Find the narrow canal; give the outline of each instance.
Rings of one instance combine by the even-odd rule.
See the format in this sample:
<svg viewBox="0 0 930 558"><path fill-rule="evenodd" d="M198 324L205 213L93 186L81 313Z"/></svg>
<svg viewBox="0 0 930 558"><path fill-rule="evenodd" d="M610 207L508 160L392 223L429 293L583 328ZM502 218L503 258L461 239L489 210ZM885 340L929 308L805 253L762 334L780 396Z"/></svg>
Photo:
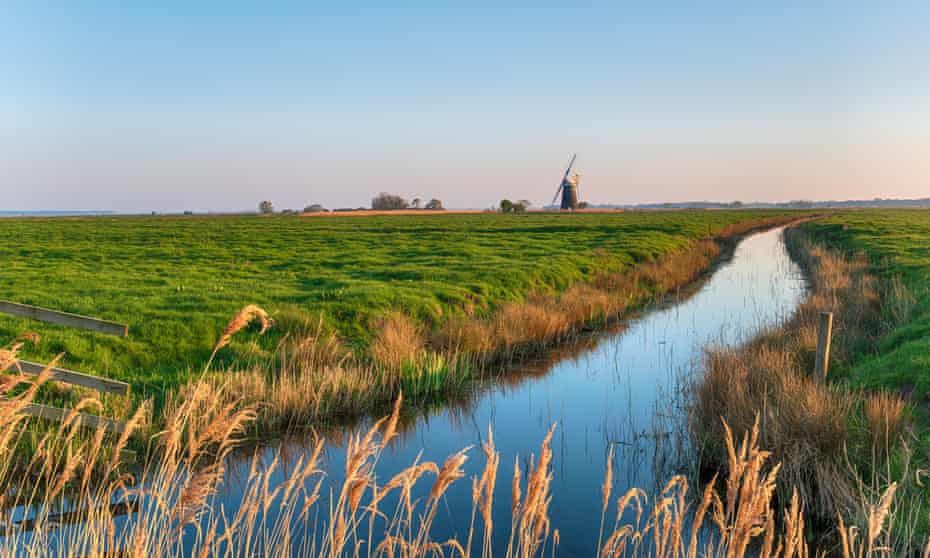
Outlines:
<svg viewBox="0 0 930 558"><path fill-rule="evenodd" d="M510 522L510 482L516 455L525 460L535 453L551 425L555 425L551 514L552 526L560 531L559 557L593 556L597 541L600 516L600 491L609 447L613 446L615 494L636 485L650 493L676 473L687 473L694 462L687 438L688 389L701 372L703 350L710 345L734 345L787 318L804 297L806 286L799 268L789 259L780 228L747 237L738 244L732 256L695 289L643 313L616 330L600 334L577 347L557 351L546 361L533 363L481 389L467 404L452 405L418 417L384 452L375 470L381 483L416 460L439 461L467 446L473 446L465 469L468 477L480 472L484 460L479 448L491 426L501 458L494 510L496 529L494 547L506 548ZM466 539L471 512L471 483L464 479L452 486L436 518L433 540ZM233 461L219 501L229 514L239 506L252 456ZM326 486L338 487L344 470L345 447L331 440L325 454ZM277 452L291 463L309 450L308 445L292 441L262 450L261 460L269 463ZM286 462L271 482L281 482L288 467Z"/></svg>

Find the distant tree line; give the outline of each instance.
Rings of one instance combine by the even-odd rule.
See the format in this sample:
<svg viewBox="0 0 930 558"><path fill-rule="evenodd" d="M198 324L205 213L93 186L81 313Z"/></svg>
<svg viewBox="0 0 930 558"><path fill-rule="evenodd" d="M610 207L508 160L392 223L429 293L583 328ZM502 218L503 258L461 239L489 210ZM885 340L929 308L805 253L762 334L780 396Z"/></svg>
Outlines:
<svg viewBox="0 0 930 558"><path fill-rule="evenodd" d="M418 197L409 202L400 196L383 192L373 198L371 202L371 210L399 210L410 209L441 210L445 209L441 200L433 198L425 203ZM270 215L276 212L273 202L265 200L258 203L258 212L263 215ZM315 213L330 212L323 205L317 203L308 205L303 208L303 213ZM360 208L344 208L334 209L335 212L344 211L363 211L368 208L358 207ZM281 214L296 214L301 212L291 209L281 210Z"/></svg>
<svg viewBox="0 0 930 558"><path fill-rule="evenodd" d="M401 196L384 192L381 192L371 200L371 208L374 210L394 210L415 209L436 210L443 210L444 208L442 203L439 199L433 198L424 204L420 198L414 198L411 203Z"/></svg>

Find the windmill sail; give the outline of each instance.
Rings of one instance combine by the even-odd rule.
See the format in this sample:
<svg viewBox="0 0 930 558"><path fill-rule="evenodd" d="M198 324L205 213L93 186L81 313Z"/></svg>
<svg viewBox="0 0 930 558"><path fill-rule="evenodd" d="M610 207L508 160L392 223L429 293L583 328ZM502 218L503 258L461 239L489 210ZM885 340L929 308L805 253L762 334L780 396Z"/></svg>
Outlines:
<svg viewBox="0 0 930 558"><path fill-rule="evenodd" d="M578 174L570 178L570 174L577 156L577 154L573 154L568 166L565 171L553 199L552 204L554 205L561 194L560 210L568 209L572 210L577 208L578 202Z"/></svg>

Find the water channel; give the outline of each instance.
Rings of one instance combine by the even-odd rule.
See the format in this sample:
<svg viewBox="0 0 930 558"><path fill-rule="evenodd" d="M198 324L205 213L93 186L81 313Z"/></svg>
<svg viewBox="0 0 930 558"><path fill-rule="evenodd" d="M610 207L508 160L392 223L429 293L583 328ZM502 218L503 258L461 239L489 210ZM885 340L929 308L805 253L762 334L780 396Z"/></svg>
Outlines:
<svg viewBox="0 0 930 558"><path fill-rule="evenodd" d="M381 483L417 459L439 462L466 446L475 446L466 465L467 477L480 473L484 460L478 448L491 426L501 458L494 513L497 530L493 544L499 549L506 547L510 522L510 483L515 456L526 459L535 452L550 426L555 425L551 516L552 526L560 531L559 557L593 556L597 541L600 513L600 491L609 447L613 446L615 494L635 485L651 493L676 473L688 473L695 460L687 445L688 386L701 372L703 350L710 345L733 346L788 317L805 295L806 283L797 265L789 259L780 228L748 236L737 245L731 257L694 288L641 313L618 328L595 335L579 345L558 350L543 361L531 363L480 389L469 401L421 414L383 453L376 470ZM471 483L464 479L451 487L435 521L434 540L466 539L471 510ZM238 508L252 456L233 461L220 500L226 511ZM338 486L344 469L345 449L340 443L330 441L324 456L329 486ZM290 441L261 450L263 462L270 462L277 452L292 462L309 449L305 443ZM284 476L280 471L270 482L281 482Z"/></svg>

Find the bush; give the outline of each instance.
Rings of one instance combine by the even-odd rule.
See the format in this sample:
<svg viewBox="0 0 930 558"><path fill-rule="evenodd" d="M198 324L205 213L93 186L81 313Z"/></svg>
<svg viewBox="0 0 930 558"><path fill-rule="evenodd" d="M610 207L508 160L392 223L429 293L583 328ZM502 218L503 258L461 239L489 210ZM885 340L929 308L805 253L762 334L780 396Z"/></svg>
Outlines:
<svg viewBox="0 0 930 558"><path fill-rule="evenodd" d="M403 197L382 192L372 199L371 205L374 210L397 210L406 209L409 207L409 203Z"/></svg>
<svg viewBox="0 0 930 558"><path fill-rule="evenodd" d="M509 213L513 211L514 205L512 201L508 199L503 199L500 203L500 209L502 213Z"/></svg>
<svg viewBox="0 0 930 558"><path fill-rule="evenodd" d="M305 207L303 211L305 213L313 213L325 212L329 211L320 204L312 204Z"/></svg>
<svg viewBox="0 0 930 558"><path fill-rule="evenodd" d="M440 200L435 198L433 198L425 205L425 209L430 210L444 210L444 206Z"/></svg>
<svg viewBox="0 0 930 558"><path fill-rule="evenodd" d="M274 207L271 201L266 200L259 203L258 209L261 214L270 214L274 213Z"/></svg>

